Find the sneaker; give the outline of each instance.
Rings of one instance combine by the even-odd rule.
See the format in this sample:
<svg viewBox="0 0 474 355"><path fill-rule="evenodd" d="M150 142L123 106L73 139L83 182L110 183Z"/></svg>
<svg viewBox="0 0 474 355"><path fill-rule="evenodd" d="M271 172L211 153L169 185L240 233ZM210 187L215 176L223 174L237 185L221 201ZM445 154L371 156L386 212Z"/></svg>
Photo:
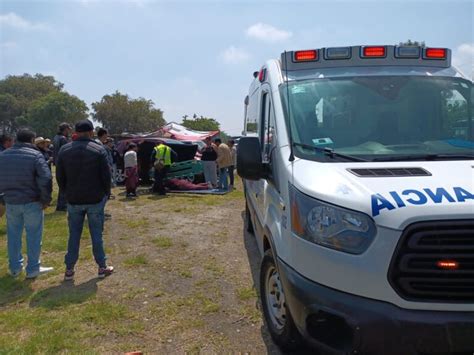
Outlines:
<svg viewBox="0 0 474 355"><path fill-rule="evenodd" d="M111 275L114 271L114 270L113 266L107 266L104 268L99 268L98 273L98 277L101 278L101 279Z"/></svg>
<svg viewBox="0 0 474 355"><path fill-rule="evenodd" d="M72 281L74 278L75 273L74 269L66 269L64 276L64 281Z"/></svg>
<svg viewBox="0 0 474 355"><path fill-rule="evenodd" d="M45 274L54 270L54 268L52 267L42 267L40 266L39 270L30 274L28 274L26 275L26 279L33 279L41 275Z"/></svg>

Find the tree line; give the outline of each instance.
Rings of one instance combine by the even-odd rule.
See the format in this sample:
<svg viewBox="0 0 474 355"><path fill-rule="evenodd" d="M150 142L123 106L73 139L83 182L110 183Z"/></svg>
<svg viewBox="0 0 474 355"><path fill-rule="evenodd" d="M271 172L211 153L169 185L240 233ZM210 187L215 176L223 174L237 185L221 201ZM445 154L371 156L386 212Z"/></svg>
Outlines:
<svg viewBox="0 0 474 355"><path fill-rule="evenodd" d="M9 75L0 81L0 133L14 133L21 127L30 127L39 135L46 137L54 137L58 125L62 122L74 123L82 119L91 118L107 129L113 134L130 133L141 133L154 131L166 124L162 110L155 107L154 101L143 98L132 98L118 91L103 96L100 101L92 102L90 111L86 103L78 97L67 92L64 88L64 84L58 81L53 76L24 74L19 76ZM191 120L187 115L183 116L183 125L191 129L208 131L213 130L220 130L220 124L215 119L202 116L198 117L196 113Z"/></svg>

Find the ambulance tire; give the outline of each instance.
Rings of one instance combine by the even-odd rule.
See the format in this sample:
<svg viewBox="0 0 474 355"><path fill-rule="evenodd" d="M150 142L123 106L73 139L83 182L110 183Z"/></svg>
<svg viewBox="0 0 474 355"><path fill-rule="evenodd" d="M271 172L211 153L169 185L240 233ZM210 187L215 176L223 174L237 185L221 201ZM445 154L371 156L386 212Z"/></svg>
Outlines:
<svg viewBox="0 0 474 355"><path fill-rule="evenodd" d="M246 229L248 233L252 234L254 233L254 229L251 218L249 206L248 208L248 203L246 200L245 211L245 221Z"/></svg>
<svg viewBox="0 0 474 355"><path fill-rule="evenodd" d="M295 325L289 310L283 301L283 307L285 307L285 320L283 324L281 323L277 324L270 308L269 299L274 296L269 297L268 278L270 272L279 279L279 277L272 251L270 249L265 252L261 265L260 276L260 297L262 305L262 309L266 325L273 340L279 347L283 351L291 352L300 349L303 344L303 339Z"/></svg>

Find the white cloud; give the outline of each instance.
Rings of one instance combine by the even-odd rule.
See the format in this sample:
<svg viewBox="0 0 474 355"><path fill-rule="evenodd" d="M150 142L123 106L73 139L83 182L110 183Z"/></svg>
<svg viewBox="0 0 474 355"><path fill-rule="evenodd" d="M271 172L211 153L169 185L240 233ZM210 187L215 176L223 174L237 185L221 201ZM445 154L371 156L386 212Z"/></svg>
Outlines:
<svg viewBox="0 0 474 355"><path fill-rule="evenodd" d="M28 20L12 12L5 14L0 14L0 26L6 26L25 31L34 30L44 30L48 29L48 25L41 23L35 23Z"/></svg>
<svg viewBox="0 0 474 355"><path fill-rule="evenodd" d="M457 47L453 52L453 64L457 67L466 75L472 79L474 78L474 43L464 43Z"/></svg>
<svg viewBox="0 0 474 355"><path fill-rule="evenodd" d="M246 31L247 36L257 39L270 42L274 42L283 41L288 39L292 36L291 32L279 29L267 24L262 23L258 23L249 27Z"/></svg>
<svg viewBox="0 0 474 355"><path fill-rule="evenodd" d="M244 49L232 46L230 46L220 54L220 56L223 60L225 62L231 64L235 64L247 61L250 57L250 54L246 51Z"/></svg>

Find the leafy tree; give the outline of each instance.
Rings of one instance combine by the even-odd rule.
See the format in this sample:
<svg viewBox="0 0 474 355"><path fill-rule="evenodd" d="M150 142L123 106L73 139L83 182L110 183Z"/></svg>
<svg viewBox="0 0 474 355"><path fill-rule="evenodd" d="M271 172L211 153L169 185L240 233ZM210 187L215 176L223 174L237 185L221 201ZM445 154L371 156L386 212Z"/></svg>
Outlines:
<svg viewBox="0 0 474 355"><path fill-rule="evenodd" d="M92 115L95 120L99 122L112 133L117 134L127 132L131 133L146 132L156 130L161 127L166 123L163 117L163 111L154 107L153 101L142 98L132 99L128 96L117 91L111 95L104 95L100 102L91 103L94 111Z"/></svg>
<svg viewBox="0 0 474 355"><path fill-rule="evenodd" d="M0 81L0 131L14 132L20 125L24 124L28 110L33 101L52 92L60 92L63 88L63 84L57 81L51 76L46 76L39 74L33 76L29 74L24 74L19 76L8 76Z"/></svg>
<svg viewBox="0 0 474 355"><path fill-rule="evenodd" d="M58 125L62 122L68 122L73 123L88 117L87 113L88 109L86 103L78 98L65 92L52 92L32 102L26 117L25 123L36 131L37 135L48 137L54 136L57 130Z"/></svg>
<svg viewBox="0 0 474 355"><path fill-rule="evenodd" d="M181 124L187 128L200 131L216 131L220 130L220 123L215 120L215 119L202 116L199 117L195 114L193 115L194 119L189 119L183 117L183 120Z"/></svg>

